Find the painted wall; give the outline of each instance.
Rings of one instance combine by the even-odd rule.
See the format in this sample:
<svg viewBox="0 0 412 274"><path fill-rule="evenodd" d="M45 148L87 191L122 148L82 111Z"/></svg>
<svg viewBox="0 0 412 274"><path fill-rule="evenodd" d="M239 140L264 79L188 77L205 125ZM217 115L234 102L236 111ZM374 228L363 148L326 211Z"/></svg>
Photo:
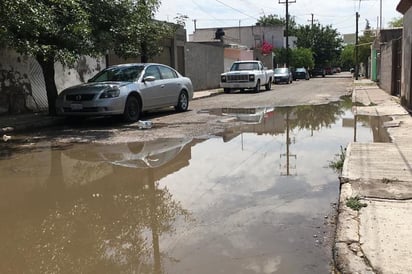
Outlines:
<svg viewBox="0 0 412 274"><path fill-rule="evenodd" d="M224 48L224 71L226 71L230 70L230 68L233 62L243 60L252 60L254 59L253 50L234 48Z"/></svg>
<svg viewBox="0 0 412 274"><path fill-rule="evenodd" d="M48 109L47 97L44 80L41 67L35 59L31 57L21 55L12 50L6 49L0 49L0 115L5 114L16 114L23 113L44 111ZM55 64L55 79L58 92L67 87L87 81L93 75L105 67L105 63L104 58L98 60L88 57L82 57L73 68L64 67L58 63Z"/></svg>

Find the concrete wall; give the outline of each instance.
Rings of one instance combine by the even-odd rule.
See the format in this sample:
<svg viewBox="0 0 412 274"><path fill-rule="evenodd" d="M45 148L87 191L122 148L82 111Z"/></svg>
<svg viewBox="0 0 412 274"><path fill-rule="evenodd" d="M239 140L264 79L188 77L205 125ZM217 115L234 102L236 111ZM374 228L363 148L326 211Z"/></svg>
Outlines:
<svg viewBox="0 0 412 274"><path fill-rule="evenodd" d="M173 67L183 75L186 75L184 61L185 57L184 48L186 41L186 30L182 28L178 28L175 35L172 39L165 39L162 44L163 50L160 54L150 59L149 58L149 62L159 63L167 65ZM109 53L107 60L108 66L119 64L128 63L141 63L141 57L139 56L132 58L127 58L127 59L119 57L113 53Z"/></svg>
<svg viewBox="0 0 412 274"><path fill-rule="evenodd" d="M201 90L218 88L220 81L220 75L224 70L224 48L221 46L216 46L198 43L189 43L191 42L185 44L185 60L186 74L192 81L195 90Z"/></svg>
<svg viewBox="0 0 412 274"><path fill-rule="evenodd" d="M35 112L47 110L48 106L47 97L44 80L41 67L35 59L31 57L21 55L12 50L6 49L0 49L0 114L13 114L31 112ZM64 67L59 63L55 63L55 80L58 92L67 87L87 81L93 75L105 67L105 59L95 59L87 57L81 57L73 68Z"/></svg>
<svg viewBox="0 0 412 274"><path fill-rule="evenodd" d="M248 26L244 27L230 27L222 28L225 33L223 37L223 43L228 44L238 44L247 46L249 48L255 48L260 47L264 40L270 43L276 48L282 48L284 45L284 35L283 37L284 27L282 26L273 26L269 27L257 26ZM190 41L197 42L201 42L214 40L217 28L209 28L205 29L196 29L190 37Z"/></svg>
<svg viewBox="0 0 412 274"><path fill-rule="evenodd" d="M382 46L381 45L380 60L380 75L379 84L380 88L381 88L390 94L394 93L393 92L393 81L395 81L393 66L393 61L395 57L394 54L396 54L394 50L393 43L392 41Z"/></svg>
<svg viewBox="0 0 412 274"><path fill-rule="evenodd" d="M407 107L412 108L412 7L410 7L404 16L403 45L403 51L402 56L403 64L401 88L401 96L405 98Z"/></svg>

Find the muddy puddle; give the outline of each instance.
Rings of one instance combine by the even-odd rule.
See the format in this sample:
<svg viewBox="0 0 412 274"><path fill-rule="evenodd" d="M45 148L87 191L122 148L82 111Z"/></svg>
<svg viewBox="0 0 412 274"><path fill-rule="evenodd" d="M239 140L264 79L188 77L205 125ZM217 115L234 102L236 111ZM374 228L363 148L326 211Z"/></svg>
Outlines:
<svg viewBox="0 0 412 274"><path fill-rule="evenodd" d="M163 139L149 142L112 145L76 145L60 149L49 147L44 143L30 153L4 153L0 161L0 243L0 273L258 273L330 273L331 267L335 206L338 200L339 185L338 174L328 166L336 159L341 147L354 140L355 132L357 141L374 141L376 132L368 117L355 120L349 108L336 104L290 108L230 109L204 110L211 115L222 115L222 122L232 121L235 126L212 139Z"/></svg>

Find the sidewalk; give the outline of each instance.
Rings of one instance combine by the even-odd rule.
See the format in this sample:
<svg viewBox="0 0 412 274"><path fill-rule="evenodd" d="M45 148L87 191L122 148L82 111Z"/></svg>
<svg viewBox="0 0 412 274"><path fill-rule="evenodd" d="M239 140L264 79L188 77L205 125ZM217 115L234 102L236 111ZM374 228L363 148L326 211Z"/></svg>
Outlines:
<svg viewBox="0 0 412 274"><path fill-rule="evenodd" d="M355 87L352 97L354 102L361 102L364 106L354 108L355 113L359 115L392 117L392 121L384 124L391 138L392 143L352 143L347 147L346 156L342 173L340 199L334 253L336 268L341 273L412 273L412 173L412 144L409 140L412 129L412 119L408 112L400 106L398 98L389 95L375 85L363 80L354 82ZM360 206L360 210L354 210L355 206Z"/></svg>
<svg viewBox="0 0 412 274"><path fill-rule="evenodd" d="M7 134L24 131L29 131L41 128L59 124L64 123L64 117L49 116L46 112L42 113L33 113L12 115L8 115L0 116L0 138L3 134ZM216 95L223 91L221 89L210 89L212 90L195 91L194 94L193 100L195 100Z"/></svg>

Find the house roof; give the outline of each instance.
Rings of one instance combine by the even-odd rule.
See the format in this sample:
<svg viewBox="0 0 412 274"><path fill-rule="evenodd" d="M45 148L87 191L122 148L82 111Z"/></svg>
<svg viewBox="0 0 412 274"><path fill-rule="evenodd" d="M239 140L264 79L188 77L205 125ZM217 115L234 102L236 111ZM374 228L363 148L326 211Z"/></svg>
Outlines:
<svg viewBox="0 0 412 274"><path fill-rule="evenodd" d="M396 9L396 10L404 15L405 15L408 10L412 7L412 0L401 0L398 5Z"/></svg>

